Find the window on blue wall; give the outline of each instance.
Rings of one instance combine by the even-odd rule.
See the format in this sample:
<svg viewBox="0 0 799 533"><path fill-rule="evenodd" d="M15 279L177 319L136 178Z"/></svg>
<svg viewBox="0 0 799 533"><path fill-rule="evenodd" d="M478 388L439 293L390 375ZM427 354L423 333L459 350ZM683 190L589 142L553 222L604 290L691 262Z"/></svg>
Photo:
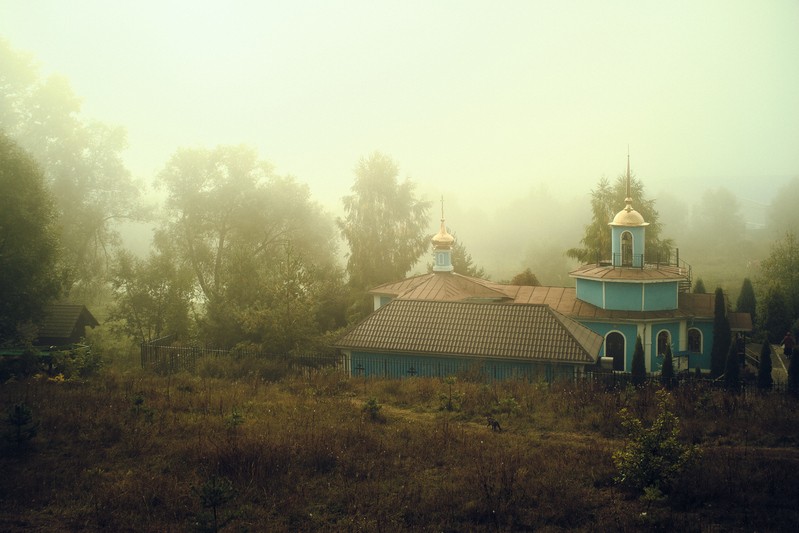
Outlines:
<svg viewBox="0 0 799 533"><path fill-rule="evenodd" d="M625 340L623 334L616 332L611 332L606 336L605 343L605 357L613 357L613 371L625 371Z"/></svg>
<svg viewBox="0 0 799 533"><path fill-rule="evenodd" d="M668 331L662 331L658 334L657 341L657 355L665 355L667 348L670 343L670 336Z"/></svg>
<svg viewBox="0 0 799 533"><path fill-rule="evenodd" d="M702 335L701 331L695 328L690 328L687 333L687 337L688 351L692 353L702 353Z"/></svg>
<svg viewBox="0 0 799 533"><path fill-rule="evenodd" d="M632 251L633 243L632 234L629 232L624 232L621 237L621 241L622 263L623 266L632 266Z"/></svg>

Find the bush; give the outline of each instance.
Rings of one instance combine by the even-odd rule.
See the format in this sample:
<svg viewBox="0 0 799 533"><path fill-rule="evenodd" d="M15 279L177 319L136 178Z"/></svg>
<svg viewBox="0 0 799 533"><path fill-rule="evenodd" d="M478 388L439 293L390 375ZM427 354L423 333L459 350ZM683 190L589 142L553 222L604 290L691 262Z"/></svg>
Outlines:
<svg viewBox="0 0 799 533"><path fill-rule="evenodd" d="M659 413L650 427L644 427L642 421L632 416L625 407L620 413L623 426L627 432L628 439L623 448L613 454L613 459L618 471L617 482L640 492L651 486L666 494L684 469L697 456L698 448L679 443L679 421L671 409L671 397L667 391L661 389L657 394Z"/></svg>

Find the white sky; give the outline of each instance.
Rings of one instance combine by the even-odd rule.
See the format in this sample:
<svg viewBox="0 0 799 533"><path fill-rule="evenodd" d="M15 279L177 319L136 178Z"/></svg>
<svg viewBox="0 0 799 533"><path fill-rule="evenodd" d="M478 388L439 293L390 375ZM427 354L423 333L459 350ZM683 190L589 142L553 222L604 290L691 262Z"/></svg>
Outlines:
<svg viewBox="0 0 799 533"><path fill-rule="evenodd" d="M686 193L697 193L696 184L725 185L766 201L778 185L799 173L799 2L794 0L652 1L298 1L0 0L0 33L16 49L30 52L40 61L43 74L63 73L83 102L83 116L126 127L129 135L128 165L136 177L149 181L178 147L244 143L252 145L281 172L309 184L316 199L337 211L352 182L357 159L378 149L392 156L426 199L454 198L462 207L496 205L543 187L561 198L587 195L602 174L613 178L624 170L628 144L634 170L652 196L685 184Z"/></svg>

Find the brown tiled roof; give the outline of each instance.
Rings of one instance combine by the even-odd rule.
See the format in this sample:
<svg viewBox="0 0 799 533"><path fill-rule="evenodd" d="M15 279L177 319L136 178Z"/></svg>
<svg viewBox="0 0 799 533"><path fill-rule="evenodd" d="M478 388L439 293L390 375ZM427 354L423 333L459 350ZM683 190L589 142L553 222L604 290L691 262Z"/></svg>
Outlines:
<svg viewBox="0 0 799 533"><path fill-rule="evenodd" d="M365 351L452 356L464 356L577 363L592 363L596 361L604 339L586 327L562 315L546 305L507 305L487 303L433 301L397 299L377 310L341 338L337 344L339 348Z"/></svg>
<svg viewBox="0 0 799 533"><path fill-rule="evenodd" d="M676 319L690 317L706 319L712 319L714 315L715 301L715 294L678 293L678 309L661 311L623 311L602 309L589 303L577 299L575 287L520 286L506 285L452 273L433 273L414 277L398 282L383 285L372 290L373 293L390 295L397 299L421 300L445 302L462 302L492 299L502 303L525 304L546 304L556 311L571 318L583 320L639 320ZM741 331L746 331L746 323L743 323Z"/></svg>

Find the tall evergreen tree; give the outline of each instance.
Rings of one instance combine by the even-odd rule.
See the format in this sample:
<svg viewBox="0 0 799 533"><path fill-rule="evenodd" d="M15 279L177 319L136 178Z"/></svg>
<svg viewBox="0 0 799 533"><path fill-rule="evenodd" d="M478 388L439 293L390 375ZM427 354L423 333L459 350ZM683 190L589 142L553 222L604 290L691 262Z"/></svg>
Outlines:
<svg viewBox="0 0 799 533"><path fill-rule="evenodd" d="M633 355L631 370L631 378L634 385L640 385L644 383L646 379L646 370L644 356L644 352L641 337L637 336L634 354Z"/></svg>
<svg viewBox="0 0 799 533"><path fill-rule="evenodd" d="M612 186L606 177L601 178L596 189L591 192L592 222L585 227L585 233L581 241L581 247L569 249L565 254L583 263L590 263L600 259L608 259L611 252L611 233L608 225L617 213L624 208L627 194L627 182L626 173L618 176ZM661 239L662 226L653 200L645 198L643 183L632 175L631 182L631 193L634 207L649 224L646 230L646 255L653 262L657 260L664 261L668 256L674 244L672 239Z"/></svg>
<svg viewBox="0 0 799 533"><path fill-rule="evenodd" d="M737 347L735 343L730 343L730 344L727 354L724 372L724 383L727 390L734 392L738 392L740 385L740 364Z"/></svg>
<svg viewBox="0 0 799 533"><path fill-rule="evenodd" d="M711 378L716 378L722 375L724 371L726 361L727 353L730 348L731 340L731 331L726 312L725 295L720 287L715 290L715 303L713 333L713 341L711 353Z"/></svg>
<svg viewBox="0 0 799 533"><path fill-rule="evenodd" d="M698 294L704 294L706 293L706 289L703 280L700 278L698 278L695 283L694 286L693 293Z"/></svg>
<svg viewBox="0 0 799 533"><path fill-rule="evenodd" d="M749 313L753 324L756 324L756 308L757 306L756 299L752 283L749 278L744 278L741 289L736 304L736 311L742 313Z"/></svg>
<svg viewBox="0 0 799 533"><path fill-rule="evenodd" d="M664 386L670 389L675 385L675 377L671 344L667 344L663 364L661 370L661 381Z"/></svg>
<svg viewBox="0 0 799 533"><path fill-rule="evenodd" d="M794 347L793 352L790 356L790 361L788 371L788 385L789 391L799 396L799 347Z"/></svg>
<svg viewBox="0 0 799 533"><path fill-rule="evenodd" d="M757 381L758 388L766 390L771 389L773 384L772 369L771 348L769 343L766 338L762 345L759 364L758 368Z"/></svg>

